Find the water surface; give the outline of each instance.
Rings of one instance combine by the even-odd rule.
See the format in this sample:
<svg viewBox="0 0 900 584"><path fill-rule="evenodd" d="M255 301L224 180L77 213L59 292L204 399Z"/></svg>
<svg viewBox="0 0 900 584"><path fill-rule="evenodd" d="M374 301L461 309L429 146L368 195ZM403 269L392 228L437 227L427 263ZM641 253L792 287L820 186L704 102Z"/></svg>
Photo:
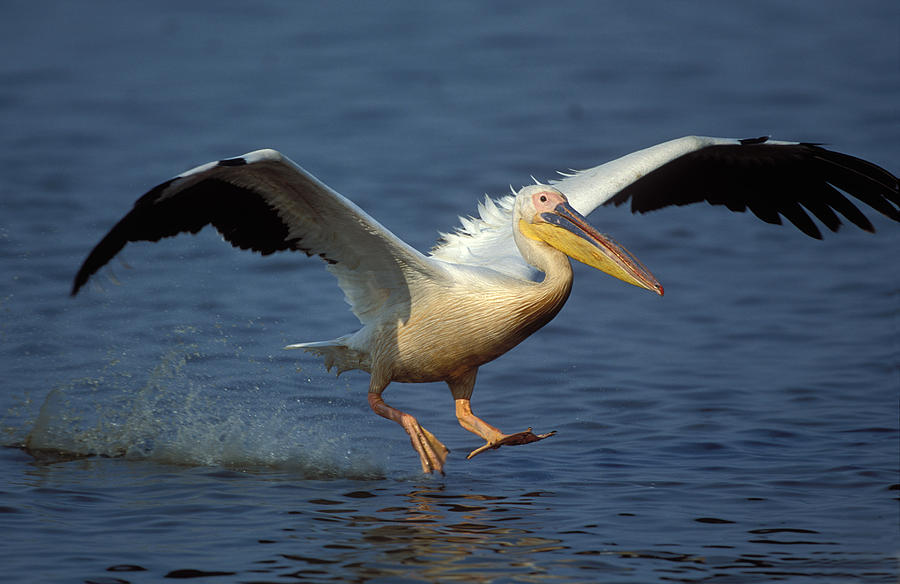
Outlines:
<svg viewBox="0 0 900 584"><path fill-rule="evenodd" d="M280 350L287 343L332 338L358 326L331 277L315 259L283 254L265 258L231 249L214 232L129 247L75 299L67 297L72 277L87 252L143 191L190 166L264 147L277 147L424 251L485 193L497 195L560 169L583 168L679 135L772 136L822 142L900 171L899 9L893 1L861 3L766 2L696 6L677 4L494 3L423 7L413 4L249 5L245 3L22 5L7 8L0 30L8 58L0 67L0 190L0 429L0 511L2 580L13 582L327 582L896 582L898 526L898 226L876 217L876 236L846 229L821 241L706 206L633 217L623 209L598 211L590 219L639 256L666 286L659 299L579 265L570 303L545 329L479 373L473 404L480 416L506 430L559 431L551 440L464 459L479 441L456 425L450 394L442 384L390 386L385 398L414 414L452 450L445 477L423 477L403 431L367 410L365 374L329 375L312 356Z"/></svg>

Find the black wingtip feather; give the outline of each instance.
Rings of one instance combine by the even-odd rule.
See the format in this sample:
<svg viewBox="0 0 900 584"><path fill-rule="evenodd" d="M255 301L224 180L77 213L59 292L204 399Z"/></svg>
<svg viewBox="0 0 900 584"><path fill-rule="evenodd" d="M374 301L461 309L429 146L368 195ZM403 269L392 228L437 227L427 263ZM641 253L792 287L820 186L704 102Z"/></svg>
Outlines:
<svg viewBox="0 0 900 584"><path fill-rule="evenodd" d="M74 279L71 293L74 297L85 283L129 242L142 241L155 241L182 233L196 233L210 223L233 245L242 249L251 249L266 255L285 249L300 249L298 239L289 237L289 228L270 205L254 191L218 179L206 179L177 192L177 196L169 196L169 186L181 179L176 178L153 188L136 202L133 209L113 227L88 255Z"/></svg>
<svg viewBox="0 0 900 584"><path fill-rule="evenodd" d="M224 159L217 162L218 166L226 167L237 166L242 166L247 164L247 160L242 157L234 157L236 158Z"/></svg>
<svg viewBox="0 0 900 584"><path fill-rule="evenodd" d="M70 295L74 297L91 276L103 266L124 247L128 240L122 233L128 229L122 226L130 216L126 216L115 225L110 231L92 250L81 266L74 279Z"/></svg>
<svg viewBox="0 0 900 584"><path fill-rule="evenodd" d="M862 230L873 232L874 226L845 195L855 198L894 221L900 221L900 187L896 176L873 163L848 155L826 149L815 143L771 144L766 137L742 139L739 144L708 146L678 157L648 173L613 196L606 204L620 205L630 200L632 213L643 213L672 205L687 205L703 201L739 212L749 209L763 221L779 224L781 215L810 236L821 240L822 234L804 208L833 232L842 224L835 211Z"/></svg>

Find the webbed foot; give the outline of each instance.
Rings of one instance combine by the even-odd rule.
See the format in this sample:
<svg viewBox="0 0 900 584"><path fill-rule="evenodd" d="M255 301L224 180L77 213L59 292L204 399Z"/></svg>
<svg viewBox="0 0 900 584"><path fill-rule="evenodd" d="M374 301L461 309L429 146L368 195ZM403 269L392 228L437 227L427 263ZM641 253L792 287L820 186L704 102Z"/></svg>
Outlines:
<svg viewBox="0 0 900 584"><path fill-rule="evenodd" d="M430 473L437 471L444 475L443 469L449 450L429 431L420 425L414 417L408 414L402 414L400 424L409 435L413 447L419 455L423 472Z"/></svg>
<svg viewBox="0 0 900 584"><path fill-rule="evenodd" d="M497 440L493 441L489 441L484 445L470 452L466 459L470 459L479 454L488 450L496 449L502 446L520 445L535 442L547 438L556 434L556 431L542 434L534 434L531 427L525 431L516 433L515 434L503 435Z"/></svg>

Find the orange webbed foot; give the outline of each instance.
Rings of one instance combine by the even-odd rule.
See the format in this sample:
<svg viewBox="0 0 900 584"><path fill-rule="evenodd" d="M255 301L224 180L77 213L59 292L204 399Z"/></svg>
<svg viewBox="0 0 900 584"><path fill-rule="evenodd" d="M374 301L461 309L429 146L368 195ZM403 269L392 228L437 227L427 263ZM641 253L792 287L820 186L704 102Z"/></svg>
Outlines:
<svg viewBox="0 0 900 584"><path fill-rule="evenodd" d="M429 431L420 425L414 417L404 413L400 423L409 435L413 447L419 455L423 473L439 472L444 475L443 467L450 451Z"/></svg>
<svg viewBox="0 0 900 584"><path fill-rule="evenodd" d="M416 418L409 414L388 405L383 401L380 392L369 391L368 399L369 403L374 412L401 425L409 436L413 447L419 456L423 472L428 473L439 472L443 475L443 469L449 450L430 432L420 425Z"/></svg>
<svg viewBox="0 0 900 584"><path fill-rule="evenodd" d="M534 434L531 427L525 431L501 436L498 440L490 441L469 453L466 459L470 459L479 454L488 450L496 449L502 446L520 445L535 442L547 438L556 434L556 430L542 434Z"/></svg>

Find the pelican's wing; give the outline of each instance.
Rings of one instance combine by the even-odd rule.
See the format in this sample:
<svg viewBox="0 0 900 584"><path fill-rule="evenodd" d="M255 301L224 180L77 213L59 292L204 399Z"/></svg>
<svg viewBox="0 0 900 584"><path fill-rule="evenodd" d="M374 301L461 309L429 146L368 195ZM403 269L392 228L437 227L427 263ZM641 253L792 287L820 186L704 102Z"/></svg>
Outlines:
<svg viewBox="0 0 900 584"><path fill-rule="evenodd" d="M777 141L760 138L742 140L689 136L663 143L628 155L588 170L575 172L551 183L567 196L575 209L586 215L602 204L620 205L630 200L633 212L645 212L672 205L685 205L704 201L742 212L748 209L763 221L780 224L782 215L811 237L821 238L821 233L807 213L813 213L829 230L836 231L841 223L835 211L865 231L874 231L872 224L844 194L850 195L896 221L900 221L900 191L897 177L872 163L847 155L831 151L814 144Z"/></svg>
<svg viewBox="0 0 900 584"><path fill-rule="evenodd" d="M336 278L354 312L363 324L398 292L408 297L408 284L417 278L441 278L442 268L392 234L349 200L334 191L276 150L259 150L239 157L209 163L190 170L156 187L140 198L129 213L119 221L91 252L75 277L72 294L76 294L81 286L130 241L152 241L186 232L196 233L210 223L234 246L267 254L283 250L297 250L322 257Z"/></svg>

